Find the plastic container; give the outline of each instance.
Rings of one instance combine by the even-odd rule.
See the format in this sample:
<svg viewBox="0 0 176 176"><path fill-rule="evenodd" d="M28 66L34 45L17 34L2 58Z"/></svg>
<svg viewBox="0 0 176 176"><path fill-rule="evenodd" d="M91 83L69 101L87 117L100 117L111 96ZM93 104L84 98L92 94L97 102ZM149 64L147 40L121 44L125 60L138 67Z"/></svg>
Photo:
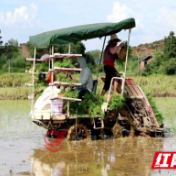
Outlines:
<svg viewBox="0 0 176 176"><path fill-rule="evenodd" d="M63 111L63 100L57 99L59 100L53 100L52 103L53 103L52 110L53 114L57 115L61 115Z"/></svg>

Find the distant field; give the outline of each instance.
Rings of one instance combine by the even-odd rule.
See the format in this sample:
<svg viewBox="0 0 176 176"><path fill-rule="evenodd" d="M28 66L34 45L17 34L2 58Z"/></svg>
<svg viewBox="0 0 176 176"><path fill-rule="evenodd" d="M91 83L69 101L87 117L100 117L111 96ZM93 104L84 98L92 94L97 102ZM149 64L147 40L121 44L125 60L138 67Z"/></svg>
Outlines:
<svg viewBox="0 0 176 176"><path fill-rule="evenodd" d="M140 85L144 92L152 94L155 97L176 97L176 76L157 75L155 76L144 77L140 76L127 76L127 78L133 78L136 83L136 84ZM23 73L16 73L14 74L6 74L0 75L0 99L26 99L27 97L31 92L31 88L25 87L24 84L27 83L31 82L31 75L30 75L26 73L22 74ZM102 80L101 81L101 77L104 77L104 73L100 73L98 81L97 93L101 93L104 84ZM79 80L79 74L75 75L77 81L78 80ZM93 74L93 79L97 78L97 74Z"/></svg>
<svg viewBox="0 0 176 176"><path fill-rule="evenodd" d="M22 86L23 87L0 87L0 100L4 100L7 99L5 100L9 99L7 100L13 99L11 100L16 99L27 99L28 95L32 94L31 93L31 88Z"/></svg>
<svg viewBox="0 0 176 176"><path fill-rule="evenodd" d="M155 97L176 97L176 76L168 76L158 75L156 76L143 77L141 76L127 76L127 78L133 78L136 84L140 86L141 86L142 90L146 93L150 93L151 94ZM103 85L102 79L101 81L100 78L105 76L104 75L103 72L102 74L100 74L98 89L98 92L101 92ZM95 75L94 76L96 79Z"/></svg>
<svg viewBox="0 0 176 176"><path fill-rule="evenodd" d="M164 98L160 97L158 98L154 98L154 100L156 104L159 111L160 112L161 112L164 118L164 120L165 128L169 128L172 129L175 134L176 134L176 110L175 106L176 102L176 97L166 97Z"/></svg>

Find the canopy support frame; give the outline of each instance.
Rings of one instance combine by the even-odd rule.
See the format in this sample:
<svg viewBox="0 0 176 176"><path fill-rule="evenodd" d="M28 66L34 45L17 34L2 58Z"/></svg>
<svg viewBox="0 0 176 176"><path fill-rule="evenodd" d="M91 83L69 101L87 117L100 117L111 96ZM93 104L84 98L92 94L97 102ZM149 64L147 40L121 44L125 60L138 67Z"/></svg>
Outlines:
<svg viewBox="0 0 176 176"><path fill-rule="evenodd" d="M32 86L33 84L32 89L32 96L31 107L31 111L33 115L34 107L34 86L35 72L35 68L36 56L36 52L37 48L35 46L34 51L34 56L33 65L32 78Z"/></svg>
<svg viewBox="0 0 176 176"><path fill-rule="evenodd" d="M106 39L106 35L104 38L104 40L101 53L99 66L98 66L97 79L98 81L100 69L102 58L103 53Z"/></svg>
<svg viewBox="0 0 176 176"><path fill-rule="evenodd" d="M51 87L52 93L52 99L53 97L53 89L54 75L54 45L51 46L51 51L50 51L52 56L51 59L51 77L52 89ZM51 100L52 104L51 102L51 110L52 114L51 112L51 116L50 119L53 115L53 111L52 113L53 109L53 100Z"/></svg>
<svg viewBox="0 0 176 176"><path fill-rule="evenodd" d="M126 56L125 65L124 76L123 74L124 77L122 81L122 90L121 94L123 97L124 92L124 88L126 75L127 66L128 58L129 49L130 37L131 33L131 29L130 27L129 31L127 45L127 51Z"/></svg>

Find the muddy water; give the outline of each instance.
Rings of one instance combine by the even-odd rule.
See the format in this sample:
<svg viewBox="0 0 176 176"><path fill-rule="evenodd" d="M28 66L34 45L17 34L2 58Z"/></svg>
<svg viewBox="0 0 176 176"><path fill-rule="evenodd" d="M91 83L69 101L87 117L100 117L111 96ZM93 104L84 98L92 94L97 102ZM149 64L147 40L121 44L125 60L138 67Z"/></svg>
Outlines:
<svg viewBox="0 0 176 176"><path fill-rule="evenodd" d="M136 138L126 138L94 141L72 142L65 140L62 143L59 147L63 147L60 151L55 153L49 152L45 147L44 137L46 130L32 123L28 117L30 106L30 101L0 101L0 176L19 175L44 176L112 176L149 176L147 175L156 176L163 175L163 176L176 174L176 172L167 170L152 170L151 166L154 154L157 151L176 151L176 137L172 131L168 134L166 138L144 138L140 137Z"/></svg>

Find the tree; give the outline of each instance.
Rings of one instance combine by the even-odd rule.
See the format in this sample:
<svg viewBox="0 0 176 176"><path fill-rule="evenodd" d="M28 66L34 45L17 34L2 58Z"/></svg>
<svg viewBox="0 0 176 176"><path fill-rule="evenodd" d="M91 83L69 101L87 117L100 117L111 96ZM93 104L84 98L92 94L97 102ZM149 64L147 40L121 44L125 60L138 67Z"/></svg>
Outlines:
<svg viewBox="0 0 176 176"><path fill-rule="evenodd" d="M0 47L2 45L3 41L2 40L2 36L0 36ZM1 31L0 29L0 33L1 35Z"/></svg>
<svg viewBox="0 0 176 176"><path fill-rule="evenodd" d="M79 42L70 44L70 53L76 54L80 54L84 55L85 53L86 48L85 47L83 43L82 42ZM59 45L54 47L54 52L57 53L68 53L69 51L69 45ZM37 58L39 58L44 54L49 53L49 48L45 48L43 49L38 48L37 51ZM30 56L33 57L34 50L34 46L29 42L27 42L27 46L30 52Z"/></svg>
<svg viewBox="0 0 176 176"><path fill-rule="evenodd" d="M176 59L175 58L171 58L169 61L169 62L166 63L166 72L168 75L172 75L176 74Z"/></svg>
<svg viewBox="0 0 176 176"><path fill-rule="evenodd" d="M176 36L175 38L174 33L175 32L171 31L168 37L165 37L164 42L165 46L164 51L164 55L165 61L167 61L172 58L176 58Z"/></svg>
<svg viewBox="0 0 176 176"><path fill-rule="evenodd" d="M36 58L39 58L44 54L48 53L49 55L49 48L37 48L36 53ZM27 42L26 45L29 51L29 54L32 59L34 56L34 46L29 42Z"/></svg>
<svg viewBox="0 0 176 176"><path fill-rule="evenodd" d="M3 44L2 37L0 34L0 57L4 51L4 47L2 47L2 42ZM0 33L1 35L1 31L0 29Z"/></svg>
<svg viewBox="0 0 176 176"><path fill-rule="evenodd" d="M85 46L82 42L78 42L74 44L71 44L71 53L77 54L81 54L84 55L85 54L85 50L86 50Z"/></svg>
<svg viewBox="0 0 176 176"><path fill-rule="evenodd" d="M19 52L18 41L14 39L10 39L6 44L5 42L5 54L7 55L9 68L9 74L10 72L10 61L13 57L14 60L19 54Z"/></svg>
<svg viewBox="0 0 176 176"><path fill-rule="evenodd" d="M18 41L14 39L10 39L10 41L9 39L7 43L5 43L5 52L9 58L11 58L16 54L19 52Z"/></svg>

